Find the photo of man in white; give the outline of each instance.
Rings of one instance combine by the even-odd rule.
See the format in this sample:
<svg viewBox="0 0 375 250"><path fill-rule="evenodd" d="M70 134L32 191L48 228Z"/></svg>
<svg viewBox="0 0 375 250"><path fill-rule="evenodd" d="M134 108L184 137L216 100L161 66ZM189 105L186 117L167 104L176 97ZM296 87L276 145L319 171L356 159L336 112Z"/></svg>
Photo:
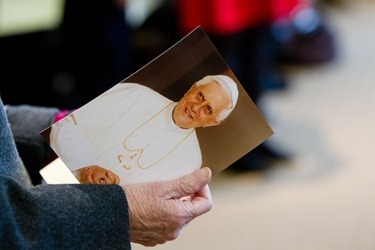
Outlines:
<svg viewBox="0 0 375 250"><path fill-rule="evenodd" d="M229 77L225 75L211 75L203 78L192 85L179 102L172 101L154 90L136 83L120 83L87 104L51 126L51 131L49 137L50 145L67 166L81 183L116 184L129 184L173 179L194 171L202 166L202 156L195 128L217 126L232 112L236 105L238 97L238 91L237 84Z"/></svg>

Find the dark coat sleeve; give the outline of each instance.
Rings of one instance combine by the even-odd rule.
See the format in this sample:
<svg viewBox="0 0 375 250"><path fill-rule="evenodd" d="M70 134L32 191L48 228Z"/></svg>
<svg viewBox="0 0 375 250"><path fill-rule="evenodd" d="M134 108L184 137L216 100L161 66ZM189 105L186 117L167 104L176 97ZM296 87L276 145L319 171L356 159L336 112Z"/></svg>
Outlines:
<svg viewBox="0 0 375 250"><path fill-rule="evenodd" d="M125 195L121 187L117 185L41 185L28 189L21 186L12 180L0 176L0 246L4 249L130 249L128 209Z"/></svg>
<svg viewBox="0 0 375 250"><path fill-rule="evenodd" d="M39 171L47 164L51 161L56 158L52 150L40 134L40 132L48 127L53 123L55 116L59 111L57 108L44 107L25 105L11 106L13 105L6 105L6 112L14 140L17 146L17 150L25 166L34 185L42 183L42 180Z"/></svg>

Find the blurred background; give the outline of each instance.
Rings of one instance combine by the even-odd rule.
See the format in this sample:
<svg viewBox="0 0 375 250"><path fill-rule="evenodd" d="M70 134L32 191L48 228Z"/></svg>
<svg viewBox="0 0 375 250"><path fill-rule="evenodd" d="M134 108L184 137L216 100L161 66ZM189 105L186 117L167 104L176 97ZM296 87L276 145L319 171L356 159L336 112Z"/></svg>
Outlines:
<svg viewBox="0 0 375 250"><path fill-rule="evenodd" d="M371 195L375 190L375 161L372 156L375 140L375 87L373 83L375 63L375 33L371 24L375 21L375 1L367 0L274 0L205 0L109 0L105 1L41 0L0 0L0 94L5 104L27 104L58 107L62 109L74 109L84 104L134 72L175 43L198 24L202 26L276 133L271 138L214 178L210 185L214 203L212 211L190 223L176 240L155 249L177 249L334 250L375 250L375 202ZM40 167L39 162L24 155L30 172L36 174ZM135 250L147 249L134 243Z"/></svg>

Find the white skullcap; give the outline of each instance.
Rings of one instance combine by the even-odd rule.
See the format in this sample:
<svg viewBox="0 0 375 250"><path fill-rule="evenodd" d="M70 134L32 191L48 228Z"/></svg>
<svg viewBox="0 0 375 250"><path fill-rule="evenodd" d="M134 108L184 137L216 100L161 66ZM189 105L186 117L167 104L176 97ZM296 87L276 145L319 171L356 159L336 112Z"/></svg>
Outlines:
<svg viewBox="0 0 375 250"><path fill-rule="evenodd" d="M197 86L207 84L213 81L215 81L219 83L223 90L227 93L231 100L231 103L229 107L225 109L218 115L216 119L220 121L224 120L231 112L234 108L235 107L238 100L238 96L239 94L237 86L233 79L225 75L208 75L203 78L197 82Z"/></svg>

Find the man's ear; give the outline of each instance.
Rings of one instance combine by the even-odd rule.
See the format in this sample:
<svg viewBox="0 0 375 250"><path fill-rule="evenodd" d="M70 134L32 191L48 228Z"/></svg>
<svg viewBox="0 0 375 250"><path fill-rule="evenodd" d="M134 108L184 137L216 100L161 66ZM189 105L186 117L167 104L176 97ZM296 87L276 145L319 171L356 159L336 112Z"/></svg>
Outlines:
<svg viewBox="0 0 375 250"><path fill-rule="evenodd" d="M202 126L203 127L207 127L216 126L221 124L221 122L214 120Z"/></svg>

